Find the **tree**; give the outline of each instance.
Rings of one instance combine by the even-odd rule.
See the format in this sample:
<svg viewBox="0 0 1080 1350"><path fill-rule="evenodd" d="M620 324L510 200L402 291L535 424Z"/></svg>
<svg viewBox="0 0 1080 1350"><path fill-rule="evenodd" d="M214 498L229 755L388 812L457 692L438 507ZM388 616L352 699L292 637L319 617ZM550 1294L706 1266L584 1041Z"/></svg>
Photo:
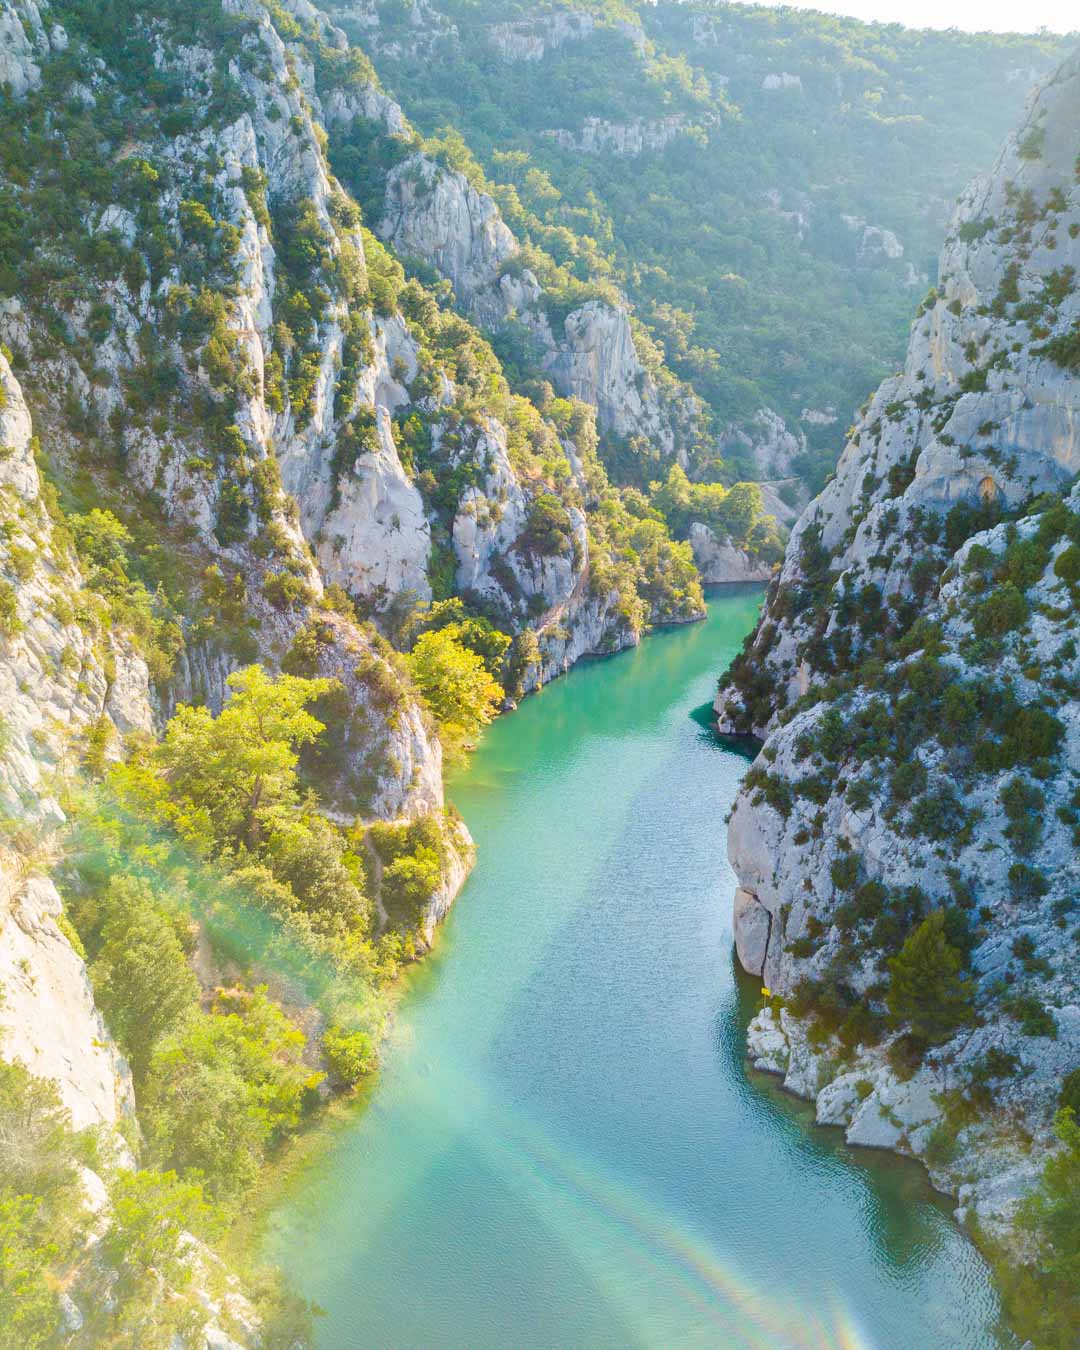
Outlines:
<svg viewBox="0 0 1080 1350"><path fill-rule="evenodd" d="M763 513L764 502L760 486L753 482L744 482L734 484L724 498L720 512L720 522L731 538L738 542L745 540L755 522Z"/></svg>
<svg viewBox="0 0 1080 1350"><path fill-rule="evenodd" d="M327 1027L323 1037L323 1050L326 1061L332 1073L346 1085L352 1086L374 1069L377 1062L377 1056L371 1036L364 1031L347 1029L335 1024Z"/></svg>
<svg viewBox="0 0 1080 1350"><path fill-rule="evenodd" d="M154 903L148 882L129 876L113 877L104 898L108 913L103 925L101 947L91 969L96 998L115 1037L128 1056L136 1080L143 1080L158 1040L175 1029L198 1007L199 986L171 921Z"/></svg>
<svg viewBox="0 0 1080 1350"><path fill-rule="evenodd" d="M468 742L474 740L480 729L493 719L504 697L504 690L490 675L482 658L462 645L450 631L444 630L421 634L408 660L413 679L431 710L452 742Z"/></svg>
<svg viewBox="0 0 1080 1350"><path fill-rule="evenodd" d="M72 1181L74 1174L74 1150L71 1140L70 1121L54 1082L34 1077L20 1062L10 1063L0 1061L0 1194L7 1189L15 1194L46 1194Z"/></svg>
<svg viewBox="0 0 1080 1350"><path fill-rule="evenodd" d="M61 1250L60 1241L67 1247L73 1231L71 1220L81 1207L81 1194L75 1180L76 1148L67 1116L54 1083L33 1077L22 1064L0 1062L0 1350L32 1350L54 1344L59 1315L50 1266L67 1252Z"/></svg>
<svg viewBox="0 0 1080 1350"><path fill-rule="evenodd" d="M470 614L461 598L433 602L426 612L418 612L415 617L419 631L445 631L464 647L480 656L492 677L497 679L512 638L495 628L486 617Z"/></svg>
<svg viewBox="0 0 1080 1350"><path fill-rule="evenodd" d="M59 1305L48 1278L48 1266L57 1251L51 1243L37 1243L33 1231L39 1208L39 1199L30 1195L4 1197L0 1191L0 1350L33 1350L54 1344L59 1322Z"/></svg>
<svg viewBox="0 0 1080 1350"><path fill-rule="evenodd" d="M180 1277L181 1240L185 1231L203 1231L214 1226L214 1212L206 1203L199 1185L180 1181L174 1172L136 1171L120 1172L111 1190L112 1220L103 1244L111 1260L125 1268L129 1279L138 1279L151 1268L167 1279Z"/></svg>
<svg viewBox="0 0 1080 1350"><path fill-rule="evenodd" d="M1023 625L1028 617L1028 603L1023 593L1009 581L997 587L975 610L972 617L974 630L977 636L983 638L994 637L999 638Z"/></svg>
<svg viewBox="0 0 1080 1350"><path fill-rule="evenodd" d="M962 955L946 940L944 911L935 910L907 938L898 954L888 962L891 977L887 998L888 1007L894 1024L909 1024L912 1037L924 1045L942 1044L956 1030L973 1020L973 981L961 977Z"/></svg>
<svg viewBox="0 0 1080 1350"><path fill-rule="evenodd" d="M1048 1350L1074 1350L1076 1327L1080 1325L1080 1126L1071 1107L1059 1111L1055 1119L1055 1132L1063 1146L1046 1161L1038 1188L1020 1206L1017 1224L1033 1240L1036 1261L1020 1270L1021 1277L1010 1292L1025 1332Z"/></svg>
<svg viewBox="0 0 1080 1350"><path fill-rule="evenodd" d="M304 1063L305 1037L261 990L220 994L212 1014L199 1014L157 1048L141 1101L148 1138L156 1160L186 1175L202 1176L209 1194L218 1202L235 1202L253 1184L270 1143L298 1123L305 1095L323 1078Z"/></svg>
<svg viewBox="0 0 1080 1350"><path fill-rule="evenodd" d="M151 756L151 763L166 785L166 815L181 832L217 849L228 844L255 849L281 816L287 816L298 802L297 769L299 748L317 739L325 727L305 709L310 702L330 691L332 680L308 679L284 674L274 678L255 664L231 675L227 681L233 696L216 719L207 708L181 705L169 724L165 739Z"/></svg>
<svg viewBox="0 0 1080 1350"><path fill-rule="evenodd" d="M415 852L402 854L385 867L382 879L382 895L384 904L392 919L403 920L410 926L415 926L419 921L424 907L441 883L442 877L439 855L434 849L420 845Z"/></svg>

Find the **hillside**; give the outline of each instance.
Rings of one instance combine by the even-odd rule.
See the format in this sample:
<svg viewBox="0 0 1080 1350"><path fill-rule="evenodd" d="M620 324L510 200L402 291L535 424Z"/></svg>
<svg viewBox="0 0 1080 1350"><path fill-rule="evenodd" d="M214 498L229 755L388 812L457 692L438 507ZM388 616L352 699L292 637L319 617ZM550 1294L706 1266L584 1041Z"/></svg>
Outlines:
<svg viewBox="0 0 1080 1350"><path fill-rule="evenodd" d="M711 2L644 4L617 0L520 6L473 0L332 0L332 16L371 56L385 84L425 135L458 133L475 155L511 228L583 281L620 286L677 378L690 383L709 411L710 432L698 450L700 475L784 482L788 507L803 503L801 479L817 490L835 463L835 447L857 403L900 362L909 318L926 291L953 202L973 171L990 167L1001 141L1019 117L1029 86L1054 66L1065 48L1057 38L917 32L809 13Z"/></svg>
<svg viewBox="0 0 1080 1350"><path fill-rule="evenodd" d="M1073 55L1044 85L989 176L976 179L961 198L941 258L938 283L912 329L905 368L871 398L841 458L835 478L797 523L757 632L722 683L716 704L721 728L765 737L730 820L728 850L739 878L734 917L739 958L776 995L751 1027L751 1055L799 1094L816 1099L818 1120L843 1125L851 1140L921 1156L977 1233L1007 1239L1037 1262L1005 1277L1012 1312L1039 1345L1071 1346L1080 1310L1064 1237L1076 1140L1058 1107L1074 1106L1080 1043L1077 784L1080 767L1076 588L1080 555L1080 451L1077 443L1080 232L1080 55Z"/></svg>
<svg viewBox="0 0 1080 1350"><path fill-rule="evenodd" d="M0 1290L0 1324L22 1344L168 1343L174 1330L213 1344L292 1344L307 1314L267 1276L251 1276L245 1297L210 1248L243 1211L266 1162L321 1105L373 1073L399 971L427 950L472 861L469 834L443 798L443 746L460 755L498 710L587 655L632 645L649 625L698 618L703 604L692 556L640 494L611 488L598 457L595 408L542 382L513 394L492 347L447 303L446 288L407 278L329 167L329 138L371 118L392 131L406 124L362 57L310 6L195 0L183 5L5 2L0 8L4 95L0 110L0 435L4 517L0 587L4 909L0 925L4 1239L24 1276Z"/></svg>

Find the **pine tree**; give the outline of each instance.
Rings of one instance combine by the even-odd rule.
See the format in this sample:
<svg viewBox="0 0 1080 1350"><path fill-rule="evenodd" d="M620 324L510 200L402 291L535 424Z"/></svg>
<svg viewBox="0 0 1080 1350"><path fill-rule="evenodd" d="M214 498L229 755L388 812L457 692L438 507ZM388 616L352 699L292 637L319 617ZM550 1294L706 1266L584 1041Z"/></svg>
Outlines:
<svg viewBox="0 0 1080 1350"><path fill-rule="evenodd" d="M961 976L962 956L946 939L944 912L939 910L930 914L908 937L898 955L888 962L891 978L887 998L888 1008L895 1024L909 1024L912 1037L924 1045L941 1044L958 1028L970 1024L973 1019L973 982Z"/></svg>

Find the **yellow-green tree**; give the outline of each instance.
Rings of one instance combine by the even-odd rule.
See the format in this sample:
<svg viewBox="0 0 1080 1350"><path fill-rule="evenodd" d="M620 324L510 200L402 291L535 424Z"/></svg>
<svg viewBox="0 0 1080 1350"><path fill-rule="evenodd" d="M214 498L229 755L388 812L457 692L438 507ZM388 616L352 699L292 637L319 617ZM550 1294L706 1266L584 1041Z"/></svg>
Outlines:
<svg viewBox="0 0 1080 1350"><path fill-rule="evenodd" d="M504 691L488 671L481 656L462 645L450 628L421 634L409 656L409 665L415 683L438 722L445 737L452 746L473 742L481 728L493 719L504 697Z"/></svg>
<svg viewBox="0 0 1080 1350"><path fill-rule="evenodd" d="M232 697L216 719L207 708L181 705L169 724L164 740L152 753L149 766L158 786L144 785L157 799L161 814L184 835L217 850L226 845L254 850L296 811L299 799L297 768L300 748L317 738L325 728L305 707L330 690L332 681L284 675L273 678L258 664L232 674L227 681Z"/></svg>

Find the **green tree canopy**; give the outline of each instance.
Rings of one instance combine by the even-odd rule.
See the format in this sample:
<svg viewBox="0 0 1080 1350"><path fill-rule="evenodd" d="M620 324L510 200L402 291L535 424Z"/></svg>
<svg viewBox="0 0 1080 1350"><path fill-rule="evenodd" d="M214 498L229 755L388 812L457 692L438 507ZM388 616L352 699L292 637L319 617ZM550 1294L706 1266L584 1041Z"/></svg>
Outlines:
<svg viewBox="0 0 1080 1350"><path fill-rule="evenodd" d="M144 1077L158 1040L176 1028L198 1008L199 986L171 921L155 904L148 882L138 878L120 875L111 880L103 900L107 915L101 929L101 947L90 969L96 997L112 1031L128 1058L137 1082Z"/></svg>
<svg viewBox="0 0 1080 1350"><path fill-rule="evenodd" d="M203 1177L209 1194L218 1202L236 1201L254 1182L269 1145L299 1122L305 1094L317 1086L323 1076L304 1063L305 1036L261 990L218 994L213 1013L192 1017L176 1034L161 1044L155 1054L142 1104L150 1144L156 1160L185 1176Z"/></svg>
<svg viewBox="0 0 1080 1350"><path fill-rule="evenodd" d="M946 939L944 911L935 910L908 937L899 953L889 961L890 981L887 997L889 1011L895 1024L909 1026L913 1037L925 1045L941 1044L957 1029L970 1023L973 1018L973 982L961 976L962 956Z"/></svg>
<svg viewBox="0 0 1080 1350"><path fill-rule="evenodd" d="M284 674L273 678L258 664L232 674L227 681L232 697L216 719L207 708L181 705L170 722L163 743L151 754L149 764L163 783L161 802L165 815L182 834L215 850L230 846L254 849L297 806L299 748L315 740L325 728L306 708L309 703L330 691L332 680L308 679Z"/></svg>
<svg viewBox="0 0 1080 1350"><path fill-rule="evenodd" d="M493 719L504 697L504 690L491 676L482 657L464 646L449 628L421 634L408 658L413 679L451 744L463 744L474 740L481 728Z"/></svg>

